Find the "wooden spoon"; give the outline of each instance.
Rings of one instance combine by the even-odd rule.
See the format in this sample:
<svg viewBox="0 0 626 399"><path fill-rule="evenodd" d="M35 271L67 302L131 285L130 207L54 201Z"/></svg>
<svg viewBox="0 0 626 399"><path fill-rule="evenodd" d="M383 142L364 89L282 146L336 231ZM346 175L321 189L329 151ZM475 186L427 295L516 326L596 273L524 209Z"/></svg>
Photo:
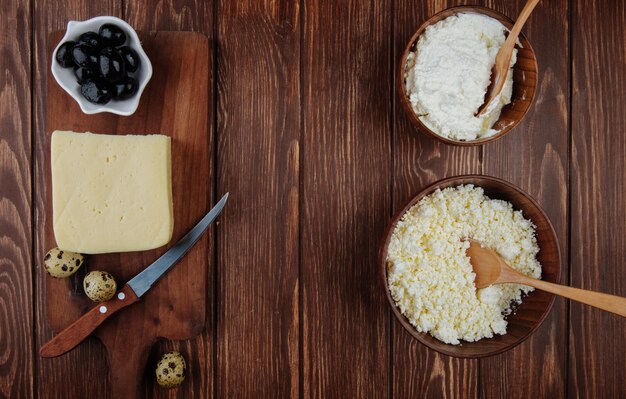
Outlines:
<svg viewBox="0 0 626 399"><path fill-rule="evenodd" d="M539 1L540 0L529 0L526 4L512 28L506 40L496 55L495 62L491 72L491 83L488 88L483 105L479 109L476 116L480 116L488 109L490 105L499 95L504 85L509 68L513 50L523 26Z"/></svg>
<svg viewBox="0 0 626 399"><path fill-rule="evenodd" d="M580 302L626 317L626 298L551 283L526 276L512 269L494 250L482 247L478 241L468 240L470 245L466 253L469 256L472 267L476 275L475 284L477 288L484 288L492 284L513 283L526 285Z"/></svg>

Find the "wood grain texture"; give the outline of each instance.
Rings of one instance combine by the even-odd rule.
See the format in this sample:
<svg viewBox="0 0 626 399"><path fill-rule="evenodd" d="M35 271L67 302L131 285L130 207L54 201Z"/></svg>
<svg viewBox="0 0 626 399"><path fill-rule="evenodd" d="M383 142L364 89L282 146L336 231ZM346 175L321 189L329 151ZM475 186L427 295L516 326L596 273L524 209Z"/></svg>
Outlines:
<svg viewBox="0 0 626 399"><path fill-rule="evenodd" d="M378 285L376 263L377 247L386 223L390 202L388 191L390 184L390 110L391 82L390 78L391 1L373 2L318 0L305 2L303 11L302 66L303 98L303 154L301 236L303 391L304 397L382 397L388 394L389 322L382 286Z"/></svg>
<svg viewBox="0 0 626 399"><path fill-rule="evenodd" d="M568 2L564 0L540 2L522 30L533 46L539 65L537 94L529 112L519 125L508 135L484 148L483 159L483 172L510 181L529 193L546 212L556 231L562 254L562 281L567 284L568 264L567 236L568 160L568 105L569 101L568 40ZM480 390L483 396L488 398L563 397L566 393L566 372L563 366L566 362L567 345L566 336L566 300L558 297L549 316L531 338L511 351L498 356L482 360L480 370L481 381ZM526 1L520 0L513 2L489 1L485 4L516 20Z"/></svg>
<svg viewBox="0 0 626 399"><path fill-rule="evenodd" d="M31 133L32 100L31 79L32 32L30 24L32 9L28 1L2 2L0 9L0 48L2 52L0 59L0 143L0 397L31 397L34 391L33 304L32 235L32 171L30 159L32 146Z"/></svg>
<svg viewBox="0 0 626 399"><path fill-rule="evenodd" d="M67 20L114 14L145 30L199 30L214 40L209 71L219 70L209 110L210 177L216 182L211 196L230 190L232 196L207 251L213 260L208 265L205 332L199 338L177 342L164 340L152 347L144 373L146 397L364 396L377 397L623 397L626 355L613 345L626 339L624 319L558 298L548 321L526 342L509 353L477 362L456 359L433 352L415 340L393 319L378 281L374 256L385 224L400 205L434 180L463 173L485 173L502 177L529 191L541 204L556 228L563 257L563 282L567 282L569 250L571 285L626 296L624 275L626 213L621 207L626 190L622 177L626 151L625 127L626 54L622 30L626 17L623 1L542 1L523 30L533 45L539 64L537 96L526 119L506 137L483 148L456 148L431 140L414 129L401 108L392 83L401 52L421 21L449 6L471 3L491 7L515 19L524 0L385 0L381 2L282 1L122 0L2 1L0 17L0 67L0 227L0 397L111 398L108 384L88 385L73 381L105 381L108 374L105 349L93 338L61 358L42 360L35 352L53 333L45 319L44 278L36 261L46 251L41 226L45 225L44 170L45 97L48 72L47 37L50 32L65 28ZM153 368L163 351L180 350L188 360L190 375L181 390L165 391L155 386Z"/></svg>
<svg viewBox="0 0 626 399"><path fill-rule="evenodd" d="M572 1L572 92L571 219L571 286L626 296L626 239L624 233L626 222L626 212L623 205L626 194L626 184L623 178L623 172L626 165L626 117L624 113L626 98L626 52L623 29L626 22L626 7L624 3L605 0L592 3ZM570 308L569 345L569 394L582 397L615 398L624 397L626 376L626 352L619 347L626 339L626 319L579 304L571 303Z"/></svg>
<svg viewBox="0 0 626 399"><path fill-rule="evenodd" d="M202 397L212 397L214 390L215 351L217 339L214 335L215 327L215 312L216 298L214 286L216 277L215 248L216 234L209 240L207 257L210 261L207 265L207 298L204 330L201 334L190 340L170 342L161 339L153 346L145 370L144 378L146 388L145 397L150 398L178 397L187 398L195 396ZM214 112L215 103L215 54L213 49L216 45L214 36L214 1L167 0L156 2L148 0L124 1L123 15L126 21L137 29L146 31L150 30L193 31L201 32L208 36L211 49L209 58L206 62L209 73L210 91L208 114L209 125L207 128L208 146L211 157L208 174L212 187L215 180L215 159L216 155L214 123L216 116ZM154 369L161 356L172 349L184 354L189 371L185 383L180 388L173 391L161 388L156 384ZM215 202L216 194L211 187L211 203ZM216 226L221 222L218 218ZM218 232L219 228L212 231Z"/></svg>
<svg viewBox="0 0 626 399"><path fill-rule="evenodd" d="M298 244L300 154L300 87L298 78L300 49L299 2L290 0L237 2L226 0L218 3L219 48L218 82L218 190L232 194L222 216L223 229L218 242L218 330L217 397L295 397L299 391L299 373Z"/></svg>
<svg viewBox="0 0 626 399"><path fill-rule="evenodd" d="M392 189L393 205L389 214L395 213L408 200L428 185L441 178L468 173L480 173L482 157L481 147L454 147L426 136L413 127L400 105L397 91L392 98L394 104L393 147L393 184ZM392 333L391 337L392 359L390 366L391 382L391 392L393 397L419 397L430 398L453 397L476 397L478 393L478 361L453 358L433 351L418 342L394 319L391 321ZM452 6L466 4L458 1L437 1L417 2L410 0L396 0L394 12L394 71L398 70L398 63L403 51L411 37L420 24L435 13Z"/></svg>

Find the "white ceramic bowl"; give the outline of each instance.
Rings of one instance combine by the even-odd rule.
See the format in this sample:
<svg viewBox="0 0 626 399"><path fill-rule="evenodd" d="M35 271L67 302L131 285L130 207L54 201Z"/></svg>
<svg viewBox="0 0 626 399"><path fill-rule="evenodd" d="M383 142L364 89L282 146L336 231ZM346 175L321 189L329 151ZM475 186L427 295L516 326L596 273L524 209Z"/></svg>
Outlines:
<svg viewBox="0 0 626 399"><path fill-rule="evenodd" d="M142 47L136 32L129 24L118 18L111 16L100 16L84 21L68 21L66 33L54 50L52 57L51 71L58 84L69 94L73 97L85 114L93 114L103 112L108 112L125 116L133 114L138 107L141 95L152 75L152 65ZM69 40L77 40L80 35L88 31L98 32L100 26L106 23L113 23L123 29L127 37L126 44L134 49L139 56L141 64L139 69L135 74L138 84L138 91L134 96L126 100L118 101L113 100L105 104L95 104L88 101L82 96L79 85L74 74L73 68L63 68L56 61L56 54L61 44Z"/></svg>

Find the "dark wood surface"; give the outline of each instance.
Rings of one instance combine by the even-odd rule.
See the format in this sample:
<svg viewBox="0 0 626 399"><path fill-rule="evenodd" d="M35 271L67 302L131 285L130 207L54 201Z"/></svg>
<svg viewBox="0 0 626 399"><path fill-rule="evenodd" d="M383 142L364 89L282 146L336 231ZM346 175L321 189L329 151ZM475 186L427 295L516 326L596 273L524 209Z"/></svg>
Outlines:
<svg viewBox="0 0 626 399"><path fill-rule="evenodd" d="M0 4L0 171L0 397L112 397L105 348L94 338L64 356L46 361L36 355L41 344L54 335L45 315L44 272L37 266L46 249L42 227L44 222L46 81L48 77L48 35L71 20L109 14L124 18L139 30L191 30L207 34L211 47L207 70L210 86L208 120L210 199L227 190L233 195L210 239L204 332L195 339L180 341L161 340L153 345L144 371L145 397L615 397L624 397L626 320L558 298L547 320L528 340L509 352L482 360L463 360L436 353L412 338L393 317L378 277L376 252L386 224L402 204L434 180L463 173L481 173L502 177L530 193L543 207L555 227L563 259L563 282L626 297L625 183L626 121L623 110L626 99L625 5L619 1L556 0L540 2L523 31L535 50L539 68L536 98L527 116L509 135L484 147L456 148L427 138L412 127L398 101L393 75L404 47L418 26L428 17L449 6L468 3L462 0L301 1L99 0L13 0ZM156 387L152 373L159 355L172 348L186 353L190 372L182 389L170 392ZM487 6L515 19L524 1L485 0L471 3Z"/></svg>
<svg viewBox="0 0 626 399"><path fill-rule="evenodd" d="M212 205L209 201L213 186L209 176L211 167L208 129L209 92L209 41L205 35L195 32L158 31L150 33L138 32L144 49L150 59L154 72L142 96L138 109L132 116L122 117L104 113L93 115L84 115L75 101L61 89L50 73L48 80L45 134L42 139L46 142L45 191L39 194L46 197L46 210L42 216L45 226L45 248L56 247L53 230L50 167L50 138L54 130L67 130L114 134L163 134L171 137L171 155L174 228L172 239L168 246L148 251L93 255L87 257L86 266L71 279L44 279L44 286L47 322L54 331L59 332L95 305L82 293L81 282L87 271L102 270L110 272L121 286L155 260L192 228L208 211ZM204 330L207 304L207 270L211 270L212 258L208 244L211 237L210 233L202 236L175 268L143 297L140 303L114 316L94 332L107 349L108 367L113 397L136 396L137 387L142 387L141 380L150 348L157 337L182 340L194 338ZM64 32L55 32L48 41L50 55ZM147 375L149 381L153 381L155 376Z"/></svg>
<svg viewBox="0 0 626 399"><path fill-rule="evenodd" d="M571 12L572 36L572 78L571 129L578 134L571 135L570 181L571 201L570 206L571 220L570 229L571 285L626 296L626 237L623 233L626 220L626 211L623 206L626 189L626 181L620 177L626 166L626 113L622 112L626 94L626 51L622 40L623 36L614 26L626 24L626 4L613 4L608 12L599 5L588 7L581 3L573 3ZM572 303L569 308L569 353L570 372L568 386L570 392L578 392L585 397L623 396L626 391L625 371L616 369L615 365L626 364L626 352L613 345L626 339L626 319L619 319L584 305ZM611 64L623 66L612 71L602 60L611 60Z"/></svg>

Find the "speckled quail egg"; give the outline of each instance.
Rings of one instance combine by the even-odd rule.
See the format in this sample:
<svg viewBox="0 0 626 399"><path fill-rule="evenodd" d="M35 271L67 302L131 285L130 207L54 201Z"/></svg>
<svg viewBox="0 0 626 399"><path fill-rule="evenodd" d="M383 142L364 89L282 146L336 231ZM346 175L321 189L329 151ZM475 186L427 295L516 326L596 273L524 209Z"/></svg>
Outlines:
<svg viewBox="0 0 626 399"><path fill-rule="evenodd" d="M179 386L184 381L186 374L186 364L184 358L179 352L173 351L163 354L163 356L157 365L156 372L157 381L159 385L168 388L173 388Z"/></svg>
<svg viewBox="0 0 626 399"><path fill-rule="evenodd" d="M74 274L84 263L84 258L83 254L60 250L59 248L54 248L47 252L44 258L44 268L48 274L55 278L65 278Z"/></svg>
<svg viewBox="0 0 626 399"><path fill-rule="evenodd" d="M107 272L101 271L90 271L85 277L83 283L83 287L86 294L90 299L96 302L101 302L109 300L115 295L117 288L116 282L112 275Z"/></svg>

